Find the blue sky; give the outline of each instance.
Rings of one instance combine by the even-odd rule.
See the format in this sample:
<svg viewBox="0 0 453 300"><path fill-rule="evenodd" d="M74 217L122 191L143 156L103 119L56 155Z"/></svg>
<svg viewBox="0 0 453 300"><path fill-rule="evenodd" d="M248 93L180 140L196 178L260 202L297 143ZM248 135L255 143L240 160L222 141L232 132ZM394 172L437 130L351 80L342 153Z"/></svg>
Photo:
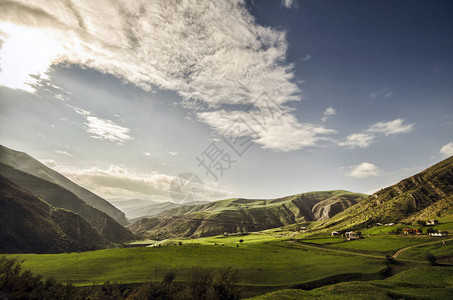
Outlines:
<svg viewBox="0 0 453 300"><path fill-rule="evenodd" d="M13 1L0 4L0 140L3 145L28 153L82 185L107 198L142 198L169 201L169 184L179 173L190 172L198 175L205 184L205 197L210 200L231 197L269 198L316 190L341 189L368 193L397 182L453 154L453 19L453 3L448 1L219 1L215 3L183 1L177 5L162 1L137 1L132 4L104 1L42 2ZM229 138L230 142L244 141L245 152L240 156L224 141ZM200 161L208 166L214 150L219 150L208 171Z"/></svg>

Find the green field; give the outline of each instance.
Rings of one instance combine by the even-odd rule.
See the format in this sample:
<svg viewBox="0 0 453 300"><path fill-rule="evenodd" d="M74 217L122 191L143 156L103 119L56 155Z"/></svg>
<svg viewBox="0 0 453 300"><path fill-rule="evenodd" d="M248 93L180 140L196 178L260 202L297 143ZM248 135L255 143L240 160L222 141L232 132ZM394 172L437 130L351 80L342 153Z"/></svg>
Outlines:
<svg viewBox="0 0 453 300"><path fill-rule="evenodd" d="M53 277L62 282L70 282L80 285L89 285L94 282L99 284L108 280L126 283L140 282L151 280L160 279L169 271L175 271L177 281L184 281L192 268L198 266L213 269L220 269L228 266L241 271L241 284L248 285L278 285L285 286L314 280L341 273L357 272L370 273L379 271L385 266L382 259L354 256L337 253L332 253L307 249L302 249L286 241L272 240L268 236L256 235L249 235L241 237L245 241L238 247L234 245L239 244L237 237L219 238L217 240L230 241L224 246L210 244L218 238L210 238L198 241L200 244L193 244L186 243L181 246L151 247L101 250L81 253L40 255L34 254L23 254L19 257L24 260L23 266L35 273L41 274L45 277ZM13 258L18 255L8 255Z"/></svg>

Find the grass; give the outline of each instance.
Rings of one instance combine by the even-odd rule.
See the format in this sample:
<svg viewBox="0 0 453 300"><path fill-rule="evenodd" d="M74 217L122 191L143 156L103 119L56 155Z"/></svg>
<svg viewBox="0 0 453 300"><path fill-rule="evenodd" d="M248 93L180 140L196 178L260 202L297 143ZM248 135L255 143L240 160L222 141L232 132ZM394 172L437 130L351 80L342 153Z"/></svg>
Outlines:
<svg viewBox="0 0 453 300"><path fill-rule="evenodd" d="M384 255L388 254L392 254L398 250L402 248L419 244L420 244L432 241L430 238L425 236L423 237L396 235L379 235L375 236L372 236L357 240L350 241L343 243L339 243L326 246L330 248L349 250L354 250L365 251L369 253L374 253Z"/></svg>
<svg viewBox="0 0 453 300"><path fill-rule="evenodd" d="M176 272L176 281L184 281L192 268L198 266L213 269L219 269L230 266L241 271L241 284L245 285L266 286L285 286L314 280L337 274L353 272L369 273L376 272L384 267L383 260L371 258L331 253L307 249L300 249L285 241L271 240L266 236L258 235L249 235L241 237L245 241L238 247L232 245L238 244L238 237L217 238L225 242L226 246L212 245L216 238L203 239L199 245L185 244L181 246L174 246L151 248L147 247L141 248L114 249L102 250L79 253L43 255L31 254L23 254L19 257L24 260L24 268L47 277L53 277L62 282L71 282L78 285L88 285L94 282L99 284L108 280L125 283L142 282L156 279L161 280L166 273L171 271ZM7 255L13 257L19 255Z"/></svg>
<svg viewBox="0 0 453 300"><path fill-rule="evenodd" d="M377 299L453 299L453 268L449 267L438 267L422 266L405 271L384 280L379 280L364 282L346 282L323 287L308 291L291 289L282 290L253 298L255 300L286 299L343 299L347 300L352 299L362 299L366 300Z"/></svg>
<svg viewBox="0 0 453 300"><path fill-rule="evenodd" d="M439 243L432 244L411 248L406 250L401 253L400 258L409 259L416 259L421 260L425 259L427 253L431 253L438 257L453 256L453 240L445 241L445 244L440 241L446 238L442 238L438 239L433 237L432 241L439 241Z"/></svg>

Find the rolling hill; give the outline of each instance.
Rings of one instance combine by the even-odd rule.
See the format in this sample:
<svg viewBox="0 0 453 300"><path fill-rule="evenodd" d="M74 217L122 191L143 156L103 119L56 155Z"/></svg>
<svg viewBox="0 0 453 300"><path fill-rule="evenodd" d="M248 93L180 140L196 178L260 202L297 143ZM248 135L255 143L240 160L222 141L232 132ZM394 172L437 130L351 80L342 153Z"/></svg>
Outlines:
<svg viewBox="0 0 453 300"><path fill-rule="evenodd" d="M58 208L62 208L71 211L80 215L104 238L112 242L119 243L132 240L134 236L129 230L125 228L108 215L89 205L80 199L74 194L58 185L18 170L6 164L0 163L0 174L23 189L37 196L51 205Z"/></svg>
<svg viewBox="0 0 453 300"><path fill-rule="evenodd" d="M93 250L99 248L104 248L109 242L102 238L85 219L74 213L63 209L56 208L43 201L34 195L26 191L0 175L0 253L54 253Z"/></svg>
<svg viewBox="0 0 453 300"><path fill-rule="evenodd" d="M452 214L453 205L453 157L450 157L415 175L405 179L396 184L381 190L368 197L357 204L343 211L332 218L320 223L317 227L319 229L325 228L346 229L362 228L379 223L413 222L417 220L431 218L437 215Z"/></svg>
<svg viewBox="0 0 453 300"><path fill-rule="evenodd" d="M105 213L124 226L129 223L126 218L123 212L118 209L107 201L84 188L78 185L59 173L49 168L32 157L25 153L13 150L0 145L0 162L11 166L21 171L32 175L58 185L68 190L73 193L82 200L93 207Z"/></svg>
<svg viewBox="0 0 453 300"><path fill-rule="evenodd" d="M152 218L143 218L128 226L133 232L151 237L165 238L178 236L195 237L218 235L227 232L231 233L256 231L301 222L328 218L333 216L344 208L357 203L367 195L339 190L330 191L305 193L276 199L259 200L238 198L212 202L207 204L191 206L182 206L164 211Z"/></svg>

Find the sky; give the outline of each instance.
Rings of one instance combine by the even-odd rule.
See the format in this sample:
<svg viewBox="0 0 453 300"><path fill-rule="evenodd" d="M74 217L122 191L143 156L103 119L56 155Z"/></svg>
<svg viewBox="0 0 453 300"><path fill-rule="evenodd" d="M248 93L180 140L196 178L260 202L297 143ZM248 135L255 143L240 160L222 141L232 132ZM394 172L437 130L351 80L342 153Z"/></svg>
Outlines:
<svg viewBox="0 0 453 300"><path fill-rule="evenodd" d="M203 200L214 200L234 197L271 198L318 190L344 189L356 192L371 193L413 175L453 154L453 1L324 1L320 0L270 1L87 1L38 1L0 1L0 144L27 153L81 185L107 199L132 198L170 201L170 184L182 173L195 174L204 185Z"/></svg>

